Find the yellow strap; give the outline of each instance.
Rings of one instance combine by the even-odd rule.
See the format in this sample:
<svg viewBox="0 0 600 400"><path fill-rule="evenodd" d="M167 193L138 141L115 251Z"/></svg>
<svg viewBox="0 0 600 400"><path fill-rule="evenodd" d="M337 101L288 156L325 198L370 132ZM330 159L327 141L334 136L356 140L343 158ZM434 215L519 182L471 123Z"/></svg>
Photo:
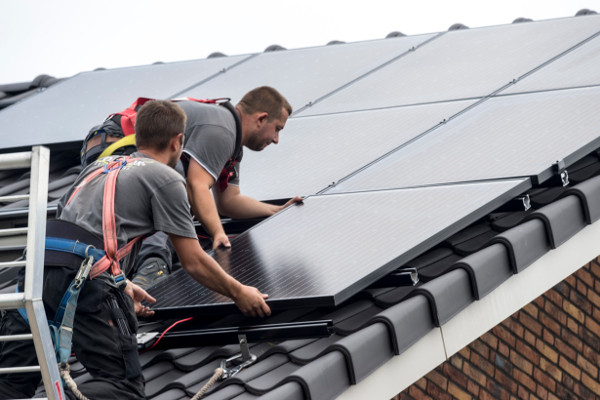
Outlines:
<svg viewBox="0 0 600 400"><path fill-rule="evenodd" d="M135 134L130 135L126 136L125 137L115 142L108 147L102 152L98 158L99 159L112 155L115 150L122 147L129 146L135 146L136 144L135 138Z"/></svg>

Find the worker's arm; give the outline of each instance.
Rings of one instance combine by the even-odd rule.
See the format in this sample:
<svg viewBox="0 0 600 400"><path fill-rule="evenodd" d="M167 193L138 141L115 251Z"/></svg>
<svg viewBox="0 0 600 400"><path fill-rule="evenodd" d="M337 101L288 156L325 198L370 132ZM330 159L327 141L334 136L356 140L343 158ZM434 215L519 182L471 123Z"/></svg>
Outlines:
<svg viewBox="0 0 600 400"><path fill-rule="evenodd" d="M220 188L216 186L213 191L214 196L218 209L220 213L229 217L237 219L241 219L271 216L289 206L298 202L302 202L302 198L298 196L288 201L285 205L279 206L261 202L253 198L241 194L239 186L229 185L225 191L221 192Z"/></svg>
<svg viewBox="0 0 600 400"><path fill-rule="evenodd" d="M189 164L187 176L187 186L188 196L192 210L196 218L210 235L213 240L213 249L222 245L226 247L231 246L222 226L217 208L210 189L215 184L215 178L206 171L196 160L192 158Z"/></svg>
<svg viewBox="0 0 600 400"><path fill-rule="evenodd" d="M238 308L247 316L258 316L262 317L270 315L270 309L264 300L268 298L268 294L261 294L256 288L243 285L225 272L217 262L203 251L196 239L187 238L173 234L168 234L178 255L184 270L196 281L209 289L228 297L232 299Z"/></svg>

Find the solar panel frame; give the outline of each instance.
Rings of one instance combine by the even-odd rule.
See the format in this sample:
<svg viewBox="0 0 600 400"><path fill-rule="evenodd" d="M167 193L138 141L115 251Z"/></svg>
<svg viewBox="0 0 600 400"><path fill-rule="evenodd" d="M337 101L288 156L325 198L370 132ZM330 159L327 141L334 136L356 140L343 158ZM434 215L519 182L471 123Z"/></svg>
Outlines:
<svg viewBox="0 0 600 400"><path fill-rule="evenodd" d="M377 254L377 249L356 249L360 253L346 254L344 250L356 245L348 242L347 235L353 232L336 233L329 243L310 248L316 252L317 248L342 267L343 277L334 271L329 276L339 287L327 293L314 289L313 293L296 295L293 288L278 288L288 297L278 296L271 292L272 297L267 301L272 310L301 307L335 307L374 282L463 228L476 221L498 207L531 187L530 179L521 179L478 184L457 185L419 189L406 189L347 194L328 194L308 197L305 201L306 205L290 208L248 230L232 241L232 252L237 250L243 256L244 264L235 264L235 254L229 257L235 267L225 262L222 255L211 253L212 257L219 258L224 269L244 284L253 285L238 274L238 270L252 275L260 283L264 275L275 272L271 280L292 279L296 285L303 279L298 273L305 266L295 257L305 245L294 239L299 237L311 241L319 241L312 232L317 228L320 235L326 234L325 222L314 221L320 210L328 215L334 214L332 224L343 218L347 226L355 227L362 226L361 221L338 213L340 203L361 209L378 201L402 215L391 216L378 208L363 218L368 222L363 230L367 231L380 222L397 222L404 218L404 228L415 224L422 232L404 235L403 249L396 239L400 229L396 224L389 229L397 231L394 237L381 236L396 246L387 246L377 241L378 245L385 250L386 254ZM148 290L159 302L151 308L156 312L155 318L166 318L206 314L218 314L236 312L236 307L226 297L210 294L207 289L196 283L182 269ZM305 268L312 268L311 283L328 272L319 263L327 262L322 260ZM197 298L209 299L206 304L190 304L194 289L203 291ZM374 264L380 259L386 261L366 271L369 266L358 260L359 256ZM277 253L284 254L287 260L293 260L297 264L279 264ZM288 249L278 246L285 240L293 243L295 253L291 254ZM424 199L434 202L441 198L440 207L429 209ZM429 225L421 219L415 220L415 207L422 207L422 215ZM163 296L176 288L178 298L167 299ZM253 241L256 250L251 254L244 245ZM413 202L400 209L395 206L403 200ZM289 273L287 278L281 278L278 274L279 269ZM269 289L258 284L259 290L268 293ZM288 225L289 221L294 221L302 227ZM313 257L312 253L306 255L306 263ZM253 269L252 265L258 266L264 270ZM453 213L443 213L451 208ZM377 229L387 229L378 224ZM275 269L266 270L275 264ZM309 230L299 232L307 226ZM258 253L261 258L255 262ZM291 272L290 265L296 268ZM346 263L351 259L354 264Z"/></svg>

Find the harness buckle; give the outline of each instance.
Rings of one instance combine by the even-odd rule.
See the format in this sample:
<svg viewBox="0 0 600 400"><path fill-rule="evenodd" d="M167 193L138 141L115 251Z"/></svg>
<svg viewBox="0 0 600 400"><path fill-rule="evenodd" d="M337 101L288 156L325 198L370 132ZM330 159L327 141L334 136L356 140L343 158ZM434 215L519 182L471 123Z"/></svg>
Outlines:
<svg viewBox="0 0 600 400"><path fill-rule="evenodd" d="M120 274L113 276L114 281L117 286L118 287L119 287L125 284L126 286L127 282L127 279L124 273L122 271Z"/></svg>

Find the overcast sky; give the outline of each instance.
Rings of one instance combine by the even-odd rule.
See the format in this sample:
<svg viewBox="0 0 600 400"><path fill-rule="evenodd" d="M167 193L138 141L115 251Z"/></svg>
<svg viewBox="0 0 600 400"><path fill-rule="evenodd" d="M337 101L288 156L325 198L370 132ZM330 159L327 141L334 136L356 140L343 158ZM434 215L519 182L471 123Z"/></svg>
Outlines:
<svg viewBox="0 0 600 400"><path fill-rule="evenodd" d="M334 39L349 42L383 38L392 31L400 31L408 35L442 31L457 22L473 27L511 23L517 16L537 20L572 16L583 7L600 11L600 0L437 0L384 1L380 0L353 1L329 0L278 1L202 0L104 0L100 1L80 0L0 0L0 84L29 81L41 74L65 77L100 67L109 68L205 58L210 52L218 51L231 55L260 52L273 43L289 48L320 46Z"/></svg>

